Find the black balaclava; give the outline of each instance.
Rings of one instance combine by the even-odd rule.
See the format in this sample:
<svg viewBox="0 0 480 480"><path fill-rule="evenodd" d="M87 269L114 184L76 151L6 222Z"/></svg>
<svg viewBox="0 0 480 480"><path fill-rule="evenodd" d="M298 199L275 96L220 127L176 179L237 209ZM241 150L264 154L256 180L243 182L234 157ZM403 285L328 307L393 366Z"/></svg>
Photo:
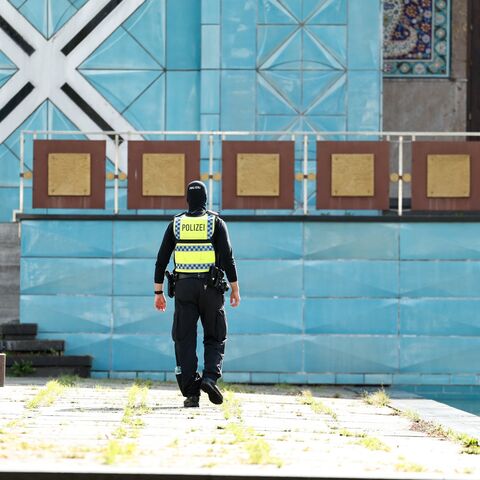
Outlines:
<svg viewBox="0 0 480 480"><path fill-rule="evenodd" d="M204 183L200 181L193 181L187 185L187 200L189 208L189 213L201 212L206 210L207 196L207 189Z"/></svg>

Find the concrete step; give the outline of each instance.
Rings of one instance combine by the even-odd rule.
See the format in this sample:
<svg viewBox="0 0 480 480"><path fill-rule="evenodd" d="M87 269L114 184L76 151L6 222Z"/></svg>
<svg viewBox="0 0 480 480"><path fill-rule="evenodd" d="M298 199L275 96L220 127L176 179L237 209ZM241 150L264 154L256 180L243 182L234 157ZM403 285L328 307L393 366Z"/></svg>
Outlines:
<svg viewBox="0 0 480 480"><path fill-rule="evenodd" d="M53 354L60 354L64 349L64 340L0 340L0 351L5 352L50 352Z"/></svg>
<svg viewBox="0 0 480 480"><path fill-rule="evenodd" d="M91 367L92 363L92 357L87 355L81 356L69 355L55 356L44 354L35 355L20 353L7 353L6 363L7 367L11 367L15 363L29 363L34 367L56 367L60 366L65 367L74 367L76 366Z"/></svg>
<svg viewBox="0 0 480 480"><path fill-rule="evenodd" d="M90 377L90 372L91 368L88 366L42 366L40 367L32 367L35 369L33 371L21 376L30 377L58 377L66 375L75 375L82 378L86 378ZM10 367L6 367L6 376L9 377L17 376L19 375L14 375L15 371Z"/></svg>
<svg viewBox="0 0 480 480"><path fill-rule="evenodd" d="M35 339L38 329L36 324L22 324L6 324L0 325L0 339L7 340L20 340Z"/></svg>

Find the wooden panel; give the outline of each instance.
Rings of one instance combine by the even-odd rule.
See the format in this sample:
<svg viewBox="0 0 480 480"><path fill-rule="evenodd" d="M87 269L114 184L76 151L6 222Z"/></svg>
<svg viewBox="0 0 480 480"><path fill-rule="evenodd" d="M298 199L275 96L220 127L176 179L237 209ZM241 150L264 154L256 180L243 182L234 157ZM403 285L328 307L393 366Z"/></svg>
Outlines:
<svg viewBox="0 0 480 480"><path fill-rule="evenodd" d="M317 143L317 209L350 209L389 210L389 142L356 141L348 142L322 141ZM333 164L341 159L340 163L333 168Z"/></svg>
<svg viewBox="0 0 480 480"><path fill-rule="evenodd" d="M33 179L33 208L89 209L105 209L106 141L72 140L34 140ZM90 157L90 173L87 187L87 171L85 164L81 169L79 163L76 167L77 159L86 158ZM49 179L49 157L58 159L53 161ZM61 179L58 174L66 176ZM50 179L50 196L49 193L49 181ZM57 160L63 157L63 161Z"/></svg>
<svg viewBox="0 0 480 480"><path fill-rule="evenodd" d="M223 141L222 146L222 209L294 209L294 142L284 141ZM263 195L258 193L272 192L271 180L267 178L264 171L258 174L263 178L255 184L256 196L253 189L248 192L253 195L237 194L238 176L238 169L237 162L239 154L246 155L268 155L268 159L272 155L278 155L279 161L279 178L278 182L279 188L278 195ZM240 180L241 187L244 180ZM256 157L265 159L266 157ZM263 182L263 186L258 185Z"/></svg>
<svg viewBox="0 0 480 480"><path fill-rule="evenodd" d="M480 184L474 180L480 178L480 142L444 142L440 141L434 142L417 142L412 143L412 210L429 211L463 211L480 210ZM470 157L470 177L469 186L465 185L465 178L461 182L462 190L469 190L469 196L459 195L458 184L460 177L465 177L465 162L457 163L461 170L455 172L443 166L442 173L437 173L437 177L444 176L452 185L442 187L442 196L430 196L428 190L429 185L428 172L428 156L432 158L438 157L451 158ZM446 189L450 190L456 196L446 195ZM455 193L451 190L455 188Z"/></svg>
<svg viewBox="0 0 480 480"><path fill-rule="evenodd" d="M187 205L185 193L187 184L200 178L200 142L196 141L129 141L128 146L128 209L186 209ZM156 165L150 165L145 172L144 155L151 155L158 160L152 160ZM184 168L183 176L179 164L180 158L183 158ZM155 178L148 179L153 174Z"/></svg>

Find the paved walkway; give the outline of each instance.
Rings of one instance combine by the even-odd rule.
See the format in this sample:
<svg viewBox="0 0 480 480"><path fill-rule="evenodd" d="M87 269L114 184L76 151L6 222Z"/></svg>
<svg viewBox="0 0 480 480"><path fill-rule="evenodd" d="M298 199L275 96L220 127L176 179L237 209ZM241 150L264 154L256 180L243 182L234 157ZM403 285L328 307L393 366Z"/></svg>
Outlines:
<svg viewBox="0 0 480 480"><path fill-rule="evenodd" d="M184 409L175 385L162 383L132 387L132 381L81 380L70 386L47 385L48 379L7 379L6 387L0 389L0 471L18 470L47 471L150 472L248 475L377 477L408 478L480 478L480 455L461 454L462 446L452 441L429 436L421 431L412 430L412 421L389 406L369 405L363 400L360 389L335 387L247 386L226 386L226 400L223 406L213 406L204 395L199 409ZM413 410L426 417L437 409L443 419L452 422L448 426L479 433L479 418L431 401L414 398L396 398L389 404L402 410Z"/></svg>

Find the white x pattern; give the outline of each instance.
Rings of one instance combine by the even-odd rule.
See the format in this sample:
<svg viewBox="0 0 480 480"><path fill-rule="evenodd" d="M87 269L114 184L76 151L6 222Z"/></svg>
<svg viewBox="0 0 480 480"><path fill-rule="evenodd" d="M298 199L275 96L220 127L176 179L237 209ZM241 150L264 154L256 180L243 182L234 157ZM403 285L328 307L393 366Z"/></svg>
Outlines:
<svg viewBox="0 0 480 480"><path fill-rule="evenodd" d="M4 32L0 29L0 44L4 52L16 65L19 69L0 90L0 109L28 82L34 85L34 89L19 106L10 113L0 125L0 143L4 142L9 135L13 132L48 98L82 131L98 131L99 127L73 102L65 94L60 88L66 82L117 131L135 131L134 127L118 112L92 86L78 71L77 67L93 53L97 47L111 35L145 0L131 0L119 4L97 28L84 39L67 57L60 51L109 1L101 0L90 1L65 23L60 30L47 40L6 0L0 0L0 13L36 50L30 57ZM126 172L126 141L120 148L120 167ZM107 140L107 156L114 159L114 144L112 140ZM94 134L88 137L98 139Z"/></svg>

